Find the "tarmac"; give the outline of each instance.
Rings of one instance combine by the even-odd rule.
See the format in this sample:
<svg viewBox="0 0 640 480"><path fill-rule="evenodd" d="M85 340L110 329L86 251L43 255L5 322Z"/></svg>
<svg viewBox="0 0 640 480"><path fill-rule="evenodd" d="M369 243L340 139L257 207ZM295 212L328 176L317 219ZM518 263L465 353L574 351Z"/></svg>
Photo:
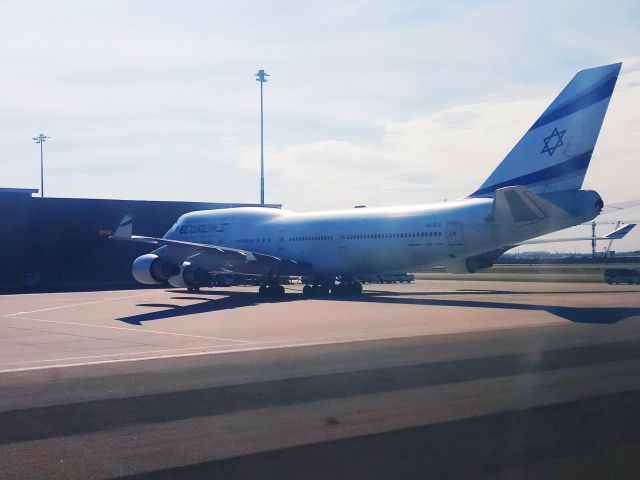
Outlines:
<svg viewBox="0 0 640 480"><path fill-rule="evenodd" d="M107 478L127 476L149 478L639 478L640 457L640 287L538 282L490 282L438 280L399 285L369 285L362 296L303 300L299 286L288 286L285 299L266 300L257 296L255 287L236 287L191 293L177 289L58 293L0 296L0 478Z"/></svg>

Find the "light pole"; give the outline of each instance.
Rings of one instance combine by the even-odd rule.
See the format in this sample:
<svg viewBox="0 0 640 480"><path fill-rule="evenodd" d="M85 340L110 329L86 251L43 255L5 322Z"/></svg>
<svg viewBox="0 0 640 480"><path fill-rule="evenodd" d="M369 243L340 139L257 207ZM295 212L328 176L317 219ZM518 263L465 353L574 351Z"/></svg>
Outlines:
<svg viewBox="0 0 640 480"><path fill-rule="evenodd" d="M43 145L46 140L51 138L41 133L36 137L32 138L36 143L40 145L40 150L41 184L41 197L44 197L44 188L43 157Z"/></svg>
<svg viewBox="0 0 640 480"><path fill-rule="evenodd" d="M260 204L264 206L264 148L263 109L263 84L267 81L266 77L271 76L262 69L261 69L255 74L256 78L257 76L256 81L260 82L260 140L261 162L260 190Z"/></svg>

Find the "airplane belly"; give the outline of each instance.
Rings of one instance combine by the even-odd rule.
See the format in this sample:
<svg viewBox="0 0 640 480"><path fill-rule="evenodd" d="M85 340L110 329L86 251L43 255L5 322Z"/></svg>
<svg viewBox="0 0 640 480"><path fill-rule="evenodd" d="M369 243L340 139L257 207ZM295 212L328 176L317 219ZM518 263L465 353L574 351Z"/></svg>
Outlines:
<svg viewBox="0 0 640 480"><path fill-rule="evenodd" d="M400 270L432 263L444 255L446 251L443 245L426 244L425 242L412 245L400 245L396 242L390 242L388 246L354 245L343 246L330 250L315 252L308 257L314 271L323 274L351 275L356 274L375 273Z"/></svg>

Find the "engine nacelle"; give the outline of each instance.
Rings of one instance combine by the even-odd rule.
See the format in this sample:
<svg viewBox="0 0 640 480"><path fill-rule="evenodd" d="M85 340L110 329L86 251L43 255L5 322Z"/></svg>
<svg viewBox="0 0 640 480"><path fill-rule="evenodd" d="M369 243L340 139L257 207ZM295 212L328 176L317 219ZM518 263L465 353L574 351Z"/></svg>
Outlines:
<svg viewBox="0 0 640 480"><path fill-rule="evenodd" d="M469 273L474 273L480 270L489 268L494 265L494 259L489 259L481 255L480 256L470 257L465 260L465 264L466 268Z"/></svg>
<svg viewBox="0 0 640 480"><path fill-rule="evenodd" d="M448 261L443 265L445 268L447 273L454 274L463 274L474 273L476 270L470 270L467 265L467 259L461 258L454 261Z"/></svg>
<svg viewBox="0 0 640 480"><path fill-rule="evenodd" d="M170 285L177 288L190 287L197 287L207 285L208 276L207 272L194 266L186 260L179 268L178 273L168 279Z"/></svg>
<svg viewBox="0 0 640 480"><path fill-rule="evenodd" d="M132 269L132 276L139 282L145 284L158 284L167 280L179 272L179 268L172 263L162 258L155 254L146 254L139 257L133 262Z"/></svg>
<svg viewBox="0 0 640 480"><path fill-rule="evenodd" d="M490 268L500 256L512 247L505 247L471 257L448 261L445 265L447 272L457 274L474 273L483 269Z"/></svg>

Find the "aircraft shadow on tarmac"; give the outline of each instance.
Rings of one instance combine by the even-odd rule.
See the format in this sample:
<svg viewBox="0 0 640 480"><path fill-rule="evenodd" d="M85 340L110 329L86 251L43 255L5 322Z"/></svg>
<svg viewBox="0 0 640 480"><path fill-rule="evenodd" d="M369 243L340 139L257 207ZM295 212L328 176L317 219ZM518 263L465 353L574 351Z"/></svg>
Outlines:
<svg viewBox="0 0 640 480"><path fill-rule="evenodd" d="M486 308L518 311L544 311L576 323L612 324L631 317L640 317L640 307L580 307L473 300L455 299L415 298L416 297L432 296L482 294L565 294L570 295L600 292L519 292L484 290L461 290L453 292L399 292L367 291L361 295L354 296L328 297L321 299L327 301L342 301L367 302L402 305L444 306L468 308ZM138 307L152 307L162 309L117 319L132 325L140 325L144 322L253 306L264 303L285 303L295 301L307 301L300 295L292 294L276 299L271 299L258 296L256 292L220 291L201 292L197 295L173 297L172 300L199 300L201 302L183 305L165 303L139 304ZM183 294L182 290L172 292ZM217 298L205 298L209 295ZM615 293L610 291L600 293Z"/></svg>
<svg viewBox="0 0 640 480"><path fill-rule="evenodd" d="M199 292L197 296L186 296L172 297L172 300L200 300L200 303L195 303L187 305L152 303L138 304L139 307L153 307L163 309L157 311L149 312L126 317L119 318L120 321L133 325L142 325L143 322L162 319L193 315L217 311L234 309L258 305L264 303L274 302L283 303L300 300L297 295L286 295L282 298L272 299L261 297L255 292L209 291L211 292ZM206 298L206 295L214 295L220 298ZM174 293L185 293L180 291Z"/></svg>

